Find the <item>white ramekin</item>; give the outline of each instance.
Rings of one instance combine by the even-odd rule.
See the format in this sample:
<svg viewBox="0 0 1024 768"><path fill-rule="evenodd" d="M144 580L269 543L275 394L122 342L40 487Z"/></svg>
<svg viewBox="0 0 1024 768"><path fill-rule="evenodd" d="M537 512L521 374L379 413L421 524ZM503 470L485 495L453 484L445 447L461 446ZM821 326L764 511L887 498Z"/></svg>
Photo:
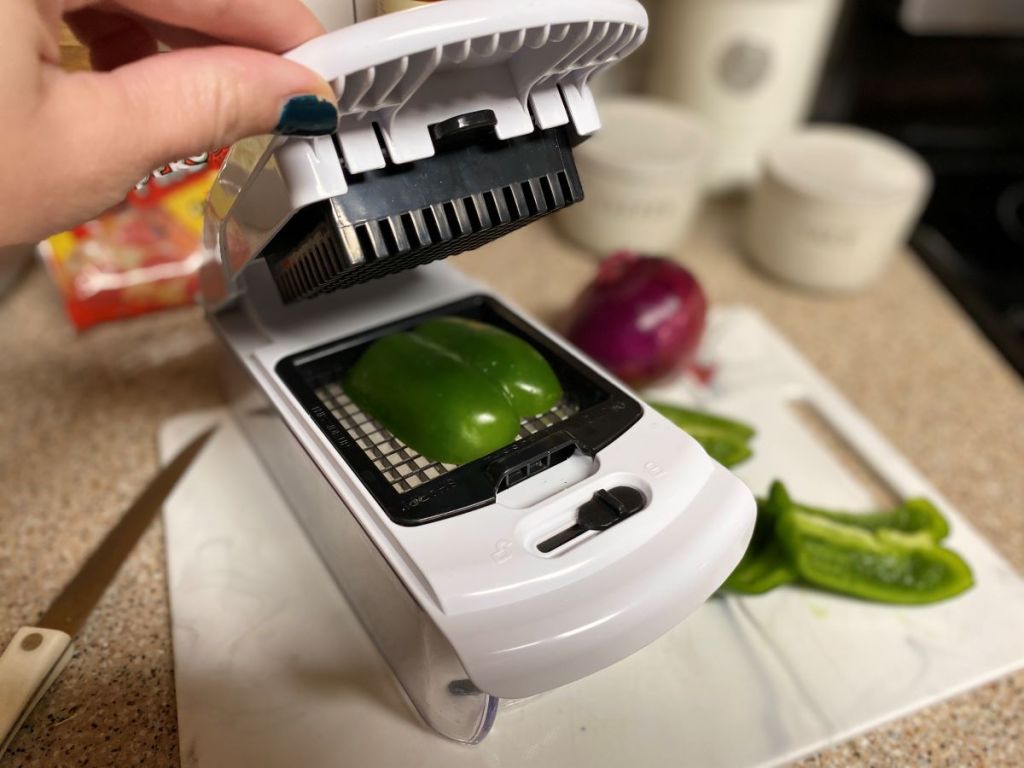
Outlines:
<svg viewBox="0 0 1024 768"><path fill-rule="evenodd" d="M852 126L820 125L797 131L773 145L767 153L762 177L753 193L747 225L747 247L752 260L769 274L805 287L837 291L856 290L879 276L907 237L921 213L932 188L932 175L926 163L908 148L885 136Z"/></svg>
<svg viewBox="0 0 1024 768"><path fill-rule="evenodd" d="M704 174L710 154L710 136L700 119L683 109L669 103L638 97L616 97L601 102L602 130L574 150L585 193L584 201L561 212L556 217L562 231L573 240L601 256L620 249L629 249L646 253L669 253L674 251L686 236L700 202Z"/></svg>

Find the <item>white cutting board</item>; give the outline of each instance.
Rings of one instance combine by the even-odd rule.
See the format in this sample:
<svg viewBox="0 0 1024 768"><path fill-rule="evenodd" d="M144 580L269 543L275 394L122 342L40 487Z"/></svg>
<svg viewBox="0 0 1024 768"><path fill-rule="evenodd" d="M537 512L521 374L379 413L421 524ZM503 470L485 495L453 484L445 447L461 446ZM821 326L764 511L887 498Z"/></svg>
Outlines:
<svg viewBox="0 0 1024 768"><path fill-rule="evenodd" d="M813 403L899 495L928 495L952 518L950 543L974 568L978 586L962 597L936 606L911 608L872 605L798 588L783 588L760 598L716 597L676 629L634 656L577 683L501 711L492 735L476 748L457 745L433 736L415 718L390 674L235 425L227 421L164 507L182 764L187 768L374 766L559 766L763 766L785 762L1024 665L1024 582L963 520L759 315L743 308L715 312L701 355L718 369L711 389L681 383L656 393L660 398L697 403L749 421L759 429L754 458L738 472L758 494L781 477L799 500L854 508L870 506L871 496L793 412L787 403L800 398ZM170 456L201 426L225 414L206 412L168 421L160 435L161 455Z"/></svg>

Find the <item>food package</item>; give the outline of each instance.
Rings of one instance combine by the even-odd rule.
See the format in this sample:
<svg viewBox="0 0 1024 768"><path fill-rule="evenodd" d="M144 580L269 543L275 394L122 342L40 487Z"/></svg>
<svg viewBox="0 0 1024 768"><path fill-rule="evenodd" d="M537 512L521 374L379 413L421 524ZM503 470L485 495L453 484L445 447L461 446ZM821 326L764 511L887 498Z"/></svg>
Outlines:
<svg viewBox="0 0 1024 768"><path fill-rule="evenodd" d="M198 270L202 259L201 242L204 202L226 151L221 150L166 165L139 183L123 203L85 224L46 239L39 247L40 255L62 296L69 318L80 331L99 323L193 303L198 284Z"/></svg>

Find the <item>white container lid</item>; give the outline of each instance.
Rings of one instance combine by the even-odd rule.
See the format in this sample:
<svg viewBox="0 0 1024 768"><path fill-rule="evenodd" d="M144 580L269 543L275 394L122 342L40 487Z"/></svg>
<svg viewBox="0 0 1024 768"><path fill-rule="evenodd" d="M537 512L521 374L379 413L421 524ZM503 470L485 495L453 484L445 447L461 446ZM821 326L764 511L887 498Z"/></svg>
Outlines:
<svg viewBox="0 0 1024 768"><path fill-rule="evenodd" d="M909 148L879 133L851 126L817 125L803 129L780 140L768 151L765 168L767 174L792 191L815 200L863 205L889 205L892 201L918 197L931 186L931 173L926 163Z"/></svg>
<svg viewBox="0 0 1024 768"><path fill-rule="evenodd" d="M616 174L622 181L639 180L652 181L678 178L680 174L702 173L709 154L710 135L702 120L691 112L664 101L638 97L616 97L600 101L602 129L576 150L577 158L593 166L595 171Z"/></svg>

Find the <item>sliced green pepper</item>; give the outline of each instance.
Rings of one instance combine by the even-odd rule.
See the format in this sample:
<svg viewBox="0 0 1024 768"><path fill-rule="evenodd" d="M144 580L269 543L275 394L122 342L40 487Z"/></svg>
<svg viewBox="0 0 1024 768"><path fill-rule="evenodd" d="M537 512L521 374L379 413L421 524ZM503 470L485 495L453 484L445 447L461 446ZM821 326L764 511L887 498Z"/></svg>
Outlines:
<svg viewBox="0 0 1024 768"><path fill-rule="evenodd" d="M770 490L770 497L774 499L777 506L788 507L839 523L850 525L870 531L885 529L909 533L925 532L933 542L938 543L945 539L949 532L948 522L933 504L926 499L920 498L909 499L893 509L867 513L860 513L828 510L793 502L783 484L776 480Z"/></svg>
<svg viewBox="0 0 1024 768"><path fill-rule="evenodd" d="M743 558L725 582L723 588L730 592L749 595L759 595L797 580L798 575L789 563L787 555L778 541L771 539L764 546L756 550L748 549Z"/></svg>
<svg viewBox="0 0 1024 768"><path fill-rule="evenodd" d="M440 317L428 321L419 326L414 333L442 347L471 367L486 375L499 384L520 418L527 418L546 412L556 405L563 395L561 384L551 367L541 354L525 341L492 325L460 317Z"/></svg>
<svg viewBox="0 0 1024 768"><path fill-rule="evenodd" d="M781 510L776 504L776 500L770 496L766 499L758 499L756 520L753 535L743 558L723 585L726 591L749 595L762 594L782 585L796 581L798 575L789 563L786 553L775 538L775 526Z"/></svg>
<svg viewBox="0 0 1024 768"><path fill-rule="evenodd" d="M894 509L863 514L822 509L793 502L785 486L776 480L765 499L758 499L758 515L752 540L742 560L723 586L724 590L744 594L760 594L799 578L823 588L881 602L913 603L931 602L953 596L972 584L969 568L956 554L935 545L949 534L948 523L938 510L925 499L910 499ZM888 583L897 581L897 588Z"/></svg>
<svg viewBox="0 0 1024 768"><path fill-rule="evenodd" d="M970 569L960 556L950 550L937 546L927 531L913 533L884 529L874 531L838 522L791 507L782 513L776 525L776 533L799 577L814 585L847 595L884 603L917 604L936 602L958 595L974 584Z"/></svg>
<svg viewBox="0 0 1024 768"><path fill-rule="evenodd" d="M519 430L520 420L501 387L491 378L421 335L398 332L375 341L345 375L343 387L354 403L374 417L408 446L432 460L460 464L477 459L511 443Z"/></svg>
<svg viewBox="0 0 1024 768"><path fill-rule="evenodd" d="M732 467L749 458L753 453L748 444L755 433L754 429L743 423L707 413L658 402L650 402L652 407L697 440L709 455L725 467Z"/></svg>
<svg viewBox="0 0 1024 768"><path fill-rule="evenodd" d="M746 443L730 438L705 435L692 435L709 455L724 467L731 468L749 459L752 455L752 450Z"/></svg>
<svg viewBox="0 0 1024 768"><path fill-rule="evenodd" d="M747 424L716 415L675 405L650 401L650 405L678 426L686 431L704 432L716 434L723 434L739 438L750 439L756 434L755 430Z"/></svg>

